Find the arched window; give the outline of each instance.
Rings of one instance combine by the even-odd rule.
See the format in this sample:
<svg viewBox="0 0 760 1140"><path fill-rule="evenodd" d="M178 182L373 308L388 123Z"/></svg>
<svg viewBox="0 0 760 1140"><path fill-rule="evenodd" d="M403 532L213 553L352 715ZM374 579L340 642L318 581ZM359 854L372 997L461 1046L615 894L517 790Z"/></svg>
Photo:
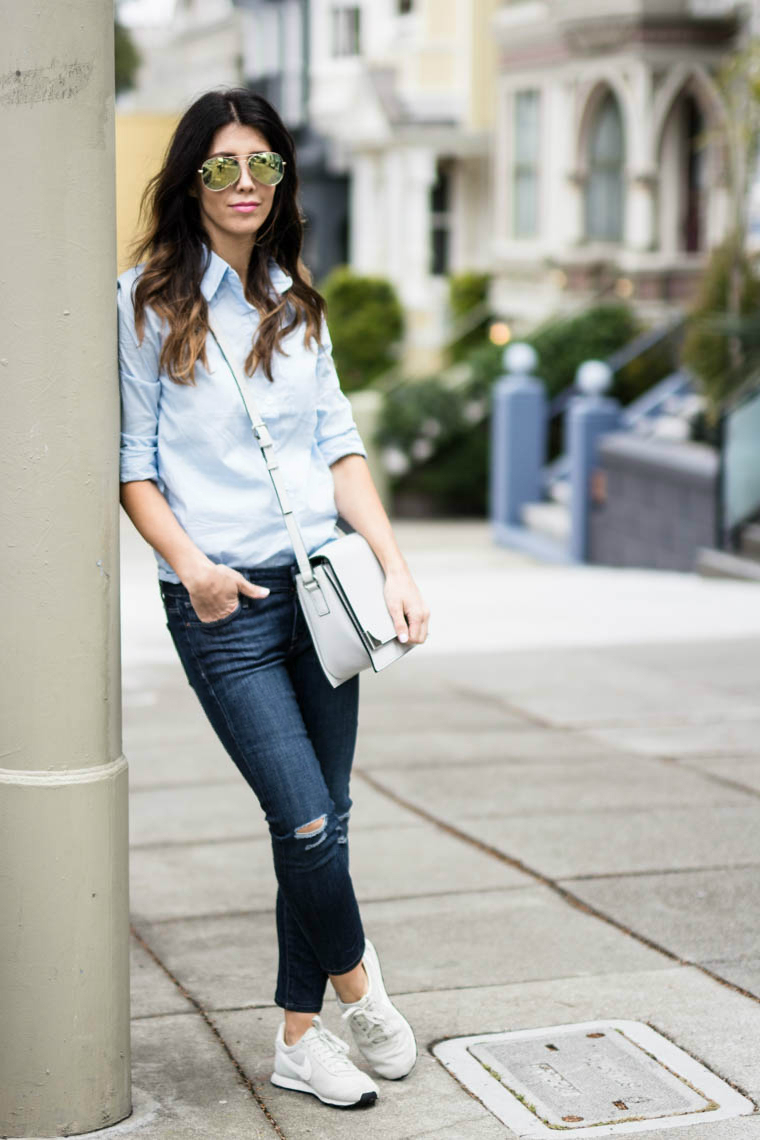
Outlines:
<svg viewBox="0 0 760 1140"><path fill-rule="evenodd" d="M513 227L515 237L532 237L538 233L538 205L540 138L540 91L536 89L526 89L515 92L514 101Z"/></svg>
<svg viewBox="0 0 760 1140"><path fill-rule="evenodd" d="M683 116L683 126L686 155L686 184L684 190L684 202L681 238L682 246L688 253L703 250L706 170L706 152L700 144L700 140L704 127L704 118L698 103L692 95L687 95L684 101Z"/></svg>
<svg viewBox="0 0 760 1140"><path fill-rule="evenodd" d="M620 241L623 235L623 171L624 149L622 120L617 100L609 91L598 106L589 134L588 149L588 174L586 196L586 234L589 239Z"/></svg>
<svg viewBox="0 0 760 1140"><path fill-rule="evenodd" d="M430 191L431 241L431 259L430 272L434 275L446 275L450 269L450 251L453 163L445 159L438 159L436 165L436 180Z"/></svg>

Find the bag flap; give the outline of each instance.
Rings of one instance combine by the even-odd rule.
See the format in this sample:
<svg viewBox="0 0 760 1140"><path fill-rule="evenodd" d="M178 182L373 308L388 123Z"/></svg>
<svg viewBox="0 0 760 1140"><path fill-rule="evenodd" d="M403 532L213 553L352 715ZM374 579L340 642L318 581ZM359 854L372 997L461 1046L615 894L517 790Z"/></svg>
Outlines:
<svg viewBox="0 0 760 1140"><path fill-rule="evenodd" d="M321 561L326 563L333 569L336 586L349 601L362 629L375 648L396 638L395 626L384 600L383 591L385 576L381 565L364 537L354 532L324 544L309 557L312 562Z"/></svg>

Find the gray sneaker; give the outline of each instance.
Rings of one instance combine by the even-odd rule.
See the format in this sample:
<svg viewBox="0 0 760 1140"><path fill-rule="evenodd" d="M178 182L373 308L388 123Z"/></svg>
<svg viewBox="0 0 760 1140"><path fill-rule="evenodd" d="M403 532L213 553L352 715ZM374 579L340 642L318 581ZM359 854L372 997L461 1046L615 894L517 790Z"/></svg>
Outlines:
<svg viewBox="0 0 760 1140"><path fill-rule="evenodd" d="M342 1107L368 1106L374 1103L378 1095L378 1087L367 1074L356 1067L348 1057L349 1044L323 1026L320 1016L316 1014L312 1020L313 1024L293 1046L286 1045L284 1038L284 1022L280 1022L275 1041L275 1063L270 1082L279 1087L313 1094L326 1104Z"/></svg>
<svg viewBox="0 0 760 1140"><path fill-rule="evenodd" d="M398 1079L407 1075L414 1066L417 1056L417 1047L413 1031L409 1023L392 1003L384 987L378 956L373 944L365 936L365 950L363 962L369 981L369 991L356 1003L345 1003L336 995L343 1019L348 1021L358 1048L366 1060L377 1074L388 1079Z"/></svg>

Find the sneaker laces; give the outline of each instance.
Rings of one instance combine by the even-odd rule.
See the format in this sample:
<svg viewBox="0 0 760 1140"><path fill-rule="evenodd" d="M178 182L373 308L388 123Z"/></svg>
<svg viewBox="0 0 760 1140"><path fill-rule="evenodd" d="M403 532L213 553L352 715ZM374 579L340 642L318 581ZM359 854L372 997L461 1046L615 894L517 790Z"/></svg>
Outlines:
<svg viewBox="0 0 760 1140"><path fill-rule="evenodd" d="M386 1024L386 1018L382 1011L368 1001L364 1006L355 1005L341 1013L342 1019L350 1019L351 1028L357 1027L370 1044L379 1044L388 1039L388 1034Z"/></svg>
<svg viewBox="0 0 760 1140"><path fill-rule="evenodd" d="M349 1043L345 1041L330 1030L320 1022L315 1025L316 1035L309 1038L308 1045L313 1048L319 1059L328 1062L333 1071L354 1069L354 1065L347 1056L350 1049Z"/></svg>

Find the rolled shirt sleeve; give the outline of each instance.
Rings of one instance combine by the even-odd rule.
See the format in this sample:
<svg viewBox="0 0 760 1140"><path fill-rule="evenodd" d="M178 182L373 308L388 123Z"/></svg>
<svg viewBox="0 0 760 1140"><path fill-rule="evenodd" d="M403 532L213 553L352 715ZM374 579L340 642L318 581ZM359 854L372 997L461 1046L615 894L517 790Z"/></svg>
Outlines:
<svg viewBox="0 0 760 1140"><path fill-rule="evenodd" d="M367 458L367 453L353 417L350 401L341 388L332 354L332 343L327 323L323 318L321 326L322 345L318 349L317 369L318 391L316 442L328 466L347 454L359 454Z"/></svg>
<svg viewBox="0 0 760 1140"><path fill-rule="evenodd" d="M134 321L134 312L131 295L131 277L126 281L118 280L117 297L120 399L121 413L120 458L120 483L138 480L153 480L160 484L157 465L158 419L161 387L159 373L160 338L155 324L146 313L145 331L142 343L138 342Z"/></svg>

